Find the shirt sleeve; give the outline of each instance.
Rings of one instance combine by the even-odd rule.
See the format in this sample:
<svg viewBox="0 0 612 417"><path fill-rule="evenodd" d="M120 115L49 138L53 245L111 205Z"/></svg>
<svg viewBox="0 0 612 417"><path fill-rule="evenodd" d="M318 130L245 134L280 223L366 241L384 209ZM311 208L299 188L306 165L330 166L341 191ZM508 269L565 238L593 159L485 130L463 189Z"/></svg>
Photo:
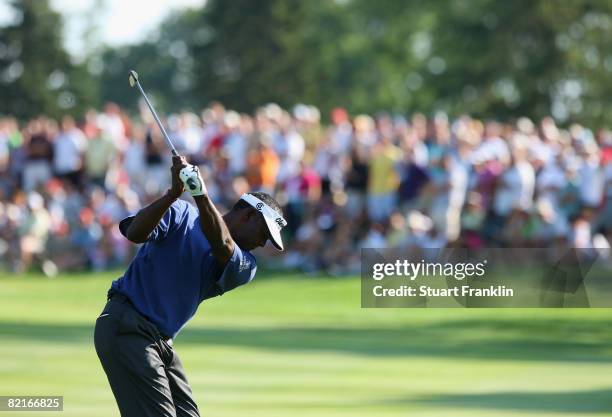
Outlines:
<svg viewBox="0 0 612 417"><path fill-rule="evenodd" d="M220 295L237 287L248 283L254 279L257 267L255 258L249 253L239 248L237 244L234 244L234 250L232 256L225 266L221 276L216 283L216 292Z"/></svg>
<svg viewBox="0 0 612 417"><path fill-rule="evenodd" d="M187 203L181 200L175 200L163 216L161 220L148 237L147 241L160 241L167 237L172 231L176 229L182 220L187 209ZM127 229L136 215L130 215L119 222L119 229L122 235L127 238Z"/></svg>

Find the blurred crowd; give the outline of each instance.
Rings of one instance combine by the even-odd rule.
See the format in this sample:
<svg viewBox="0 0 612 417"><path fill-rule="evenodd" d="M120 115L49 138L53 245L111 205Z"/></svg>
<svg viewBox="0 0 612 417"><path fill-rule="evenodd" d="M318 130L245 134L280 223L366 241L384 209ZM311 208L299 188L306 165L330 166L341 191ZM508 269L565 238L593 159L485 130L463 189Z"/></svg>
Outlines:
<svg viewBox="0 0 612 417"><path fill-rule="evenodd" d="M200 167L212 198L225 211L246 191L263 190L272 193L283 206L288 225L284 230L287 251L280 255L266 247L257 256L275 266L338 274L359 272L360 247L432 248L445 247L581 247L608 251L612 230L612 132L604 129L597 131L575 124L561 129L551 117L536 122L523 117L511 123L478 120L466 115L453 120L441 113L429 118L419 113L408 116L387 113L351 116L345 109L335 108L329 116L330 123L322 123L318 108L299 104L289 111L271 103L248 115L226 109L215 102L199 114L183 113L169 116L165 122L178 151ZM170 184L170 152L148 112L141 109L139 119L131 119L117 105L110 103L101 111L90 110L80 122L67 117L57 121L43 116L20 125L13 117L0 118L0 268L16 272L38 267L49 275L65 270L88 268L101 270L126 264L136 248L119 234L117 221L158 197Z"/></svg>

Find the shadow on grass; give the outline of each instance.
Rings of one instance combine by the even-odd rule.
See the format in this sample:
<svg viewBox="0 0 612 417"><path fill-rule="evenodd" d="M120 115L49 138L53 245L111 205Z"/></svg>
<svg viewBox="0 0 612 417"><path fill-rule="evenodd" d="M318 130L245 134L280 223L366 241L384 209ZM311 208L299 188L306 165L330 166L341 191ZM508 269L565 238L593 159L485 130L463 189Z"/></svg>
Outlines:
<svg viewBox="0 0 612 417"><path fill-rule="evenodd" d="M425 356L434 357L547 361L592 362L612 362L612 337L606 330L610 324L606 322L590 322L546 320L520 321L476 320L450 321L430 324L418 323L401 326L375 328L371 327L343 328L315 327L265 327L255 328L235 327L213 328L189 327L178 337L177 346L191 344L231 346L283 351L330 351L377 357L396 356ZM0 321L0 340L25 340L35 343L69 342L92 343L93 326L80 325L38 324Z"/></svg>
<svg viewBox="0 0 612 417"><path fill-rule="evenodd" d="M392 400L384 403L398 405L415 403L438 407L488 409L520 411L548 412L590 414L610 413L612 409L612 389L600 389L602 390L559 392L501 392L477 394L463 394L441 395L407 399Z"/></svg>

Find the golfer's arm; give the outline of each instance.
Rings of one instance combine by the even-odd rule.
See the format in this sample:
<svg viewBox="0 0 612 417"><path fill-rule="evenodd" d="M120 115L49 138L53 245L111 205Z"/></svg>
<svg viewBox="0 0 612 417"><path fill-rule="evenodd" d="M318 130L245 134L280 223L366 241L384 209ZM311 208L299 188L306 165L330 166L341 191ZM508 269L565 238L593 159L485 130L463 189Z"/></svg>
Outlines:
<svg viewBox="0 0 612 417"><path fill-rule="evenodd" d="M129 225L126 232L126 237L131 241L135 243L141 243L146 242L151 233L158 224L175 199L167 193L166 194L140 210L133 219Z"/></svg>
<svg viewBox="0 0 612 417"><path fill-rule="evenodd" d="M222 265L226 264L232 256L234 248L234 243L228 228L225 222L213 203L207 195L193 197L200 214L200 227L210 244L213 255Z"/></svg>

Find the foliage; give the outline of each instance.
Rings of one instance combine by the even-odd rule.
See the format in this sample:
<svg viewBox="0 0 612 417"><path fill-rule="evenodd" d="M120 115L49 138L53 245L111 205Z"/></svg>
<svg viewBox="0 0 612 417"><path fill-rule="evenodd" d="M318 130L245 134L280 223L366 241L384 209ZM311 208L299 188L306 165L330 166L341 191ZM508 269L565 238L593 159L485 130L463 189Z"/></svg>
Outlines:
<svg viewBox="0 0 612 417"><path fill-rule="evenodd" d="M316 58L316 51L303 43L303 29L311 21L313 10L321 1L304 2L297 0L239 0L230 2L212 1L200 16L212 34L210 39L192 43L191 48L193 55L199 58L196 62L196 80L198 89L208 98L217 99L239 110L250 111L256 106L272 100L286 106L304 99L306 92L316 82L310 77L311 60Z"/></svg>
<svg viewBox="0 0 612 417"><path fill-rule="evenodd" d="M564 122L579 121L597 126L612 122L607 106L612 89L612 2L604 0L519 0L504 2L493 0L378 0L262 0L208 1L204 7L173 13L141 44L106 49L101 56L102 71L95 82L81 74L61 48L59 16L48 9L48 1L13 0L14 7L25 13L21 23L0 29L0 69L4 83L0 111L26 116L41 111L56 114L62 110L57 101L65 89L76 97L75 110L85 102L80 97L89 94L89 102L113 101L134 110L138 100L127 86L126 73L135 68L161 111L197 110L214 99L243 112L272 101L288 107L298 102L316 104L325 112L341 104L353 113L386 111L403 112L443 110L455 115L467 112L486 118L513 118L524 114L537 119L549 114ZM50 74L59 69L66 77L65 84L56 90L48 88ZM6 78L14 72L18 61L26 70L14 80Z"/></svg>
<svg viewBox="0 0 612 417"><path fill-rule="evenodd" d="M608 41L612 32L612 7L609 2L582 0L573 1L551 0L501 2L493 0L466 0L449 3L439 0L429 4L437 13L437 29L433 38L433 53L445 61L446 71L436 75L431 70L425 79L435 96L443 98L442 106L454 112L465 112L491 117L528 115L538 117L553 113L558 119L577 120L599 124L605 122L602 105L595 109L587 103L604 100L610 93L609 85L612 77L612 50ZM602 65L607 58L608 66Z"/></svg>
<svg viewBox="0 0 612 417"><path fill-rule="evenodd" d="M156 108L160 111L175 111L192 108L200 104L197 93L193 89L193 75L194 57L189 54L188 43L194 42L197 37L202 35L198 29L197 12L188 10L172 14L140 44L105 49L102 54L103 69L100 75L101 95L102 101L113 101L128 109L135 110L139 95L128 87L127 73L132 69L137 71L148 96L155 102Z"/></svg>
<svg viewBox="0 0 612 417"><path fill-rule="evenodd" d="M612 84L612 49L608 40L612 34L612 3L601 0L522 0L507 2L492 0L461 0L450 2L443 0L384 0L373 2L366 0L290 2L279 0L242 1L233 2L210 1L196 19L207 35L188 42L195 63L194 81L202 103L215 99L241 110L249 110L270 100L287 106L302 101L314 103L326 111L337 105L344 105L354 112L376 112L382 110L402 112L443 110L455 115L467 112L483 117L510 118L525 115L537 118L552 114L561 121L577 120L598 125L609 123L612 116L605 111Z"/></svg>
<svg viewBox="0 0 612 417"><path fill-rule="evenodd" d="M21 118L28 118L44 113L54 117L59 117L65 113L79 114L96 93L96 87L87 81L88 74L81 68L71 63L69 55L63 48L61 35L62 25L61 16L50 8L48 0L13 0L10 4L16 13L16 22L0 29L0 84L2 92L0 103L0 113L12 114Z"/></svg>

